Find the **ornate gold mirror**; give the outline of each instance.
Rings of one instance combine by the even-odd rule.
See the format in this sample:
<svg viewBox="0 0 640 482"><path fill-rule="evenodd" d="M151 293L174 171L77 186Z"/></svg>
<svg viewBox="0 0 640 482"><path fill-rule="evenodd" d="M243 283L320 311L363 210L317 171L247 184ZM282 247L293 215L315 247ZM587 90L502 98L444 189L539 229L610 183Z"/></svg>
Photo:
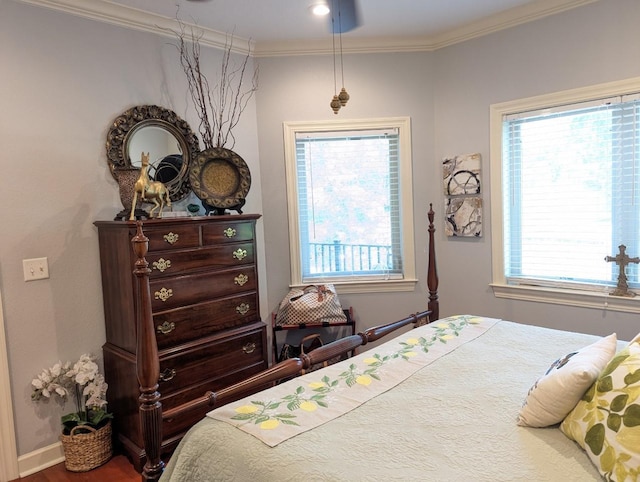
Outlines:
<svg viewBox="0 0 640 482"><path fill-rule="evenodd" d="M164 184L168 188L171 201L179 201L190 193L189 166L199 151L199 142L189 125L172 111L155 105L141 105L129 109L115 119L107 135L106 151L110 169L115 179L115 170L119 168L137 167L141 165L141 152L150 153L149 177Z"/></svg>

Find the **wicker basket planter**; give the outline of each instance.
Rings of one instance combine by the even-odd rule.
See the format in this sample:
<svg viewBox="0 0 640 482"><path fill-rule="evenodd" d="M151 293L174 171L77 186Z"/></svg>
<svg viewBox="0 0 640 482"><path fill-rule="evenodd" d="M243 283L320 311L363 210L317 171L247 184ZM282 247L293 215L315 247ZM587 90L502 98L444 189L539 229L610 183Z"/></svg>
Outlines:
<svg viewBox="0 0 640 482"><path fill-rule="evenodd" d="M69 435L61 435L61 441L63 446L65 457L65 466L67 470L74 472L84 472L89 471L107 462L112 457L112 433L111 420L106 425L98 429L86 426L77 426L72 429ZM91 433L86 433L87 429ZM76 433L81 431L85 433Z"/></svg>

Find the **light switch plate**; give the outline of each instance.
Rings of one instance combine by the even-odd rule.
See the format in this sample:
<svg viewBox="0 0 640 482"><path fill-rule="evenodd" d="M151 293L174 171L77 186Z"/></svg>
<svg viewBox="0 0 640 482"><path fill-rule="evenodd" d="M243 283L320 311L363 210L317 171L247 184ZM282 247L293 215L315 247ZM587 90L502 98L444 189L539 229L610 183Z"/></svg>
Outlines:
<svg viewBox="0 0 640 482"><path fill-rule="evenodd" d="M24 259L23 261L24 281L30 281L49 278L49 274L48 261L46 257L42 258Z"/></svg>

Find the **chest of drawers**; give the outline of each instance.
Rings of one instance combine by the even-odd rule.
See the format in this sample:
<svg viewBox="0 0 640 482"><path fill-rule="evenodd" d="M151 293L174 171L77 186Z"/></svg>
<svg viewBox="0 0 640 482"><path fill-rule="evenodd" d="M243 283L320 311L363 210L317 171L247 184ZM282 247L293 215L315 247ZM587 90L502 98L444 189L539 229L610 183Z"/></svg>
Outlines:
<svg viewBox="0 0 640 482"><path fill-rule="evenodd" d="M152 311L160 359L160 375L159 388L163 408L171 408L198 396L209 390L215 390L239 381L267 368L266 325L260 320L255 238L255 224L260 215L225 216L148 220L143 223L144 234L149 238L149 250L146 258L149 264ZM118 442L139 470L144 462L142 436L138 414L139 389L136 374L136 301L134 269L135 257L131 244L136 228L135 222L119 221L97 221L98 227L105 318L106 342L103 348L105 376L109 385L108 394L109 408L114 414L114 428ZM163 422L163 454L171 453L187 429L209 410L203 410L186 419Z"/></svg>

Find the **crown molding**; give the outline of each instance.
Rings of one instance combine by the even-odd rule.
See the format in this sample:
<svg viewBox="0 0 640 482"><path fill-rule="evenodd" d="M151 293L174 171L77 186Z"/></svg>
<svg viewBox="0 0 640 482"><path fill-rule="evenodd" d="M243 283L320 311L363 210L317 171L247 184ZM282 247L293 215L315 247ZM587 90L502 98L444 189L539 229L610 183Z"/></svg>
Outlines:
<svg viewBox="0 0 640 482"><path fill-rule="evenodd" d="M538 1L519 6L466 25L462 27L445 32L432 38L432 46L434 50L500 31L560 13L598 1L599 0L538 0Z"/></svg>
<svg viewBox="0 0 640 482"><path fill-rule="evenodd" d="M516 26L595 2L600 0L538 0L506 11L433 36L363 38L346 36L347 41L343 48L343 53L376 53L432 51ZM127 28L148 32L175 39L176 19L163 16L104 0L17 0L24 3L45 7L66 13ZM258 43L251 40L234 36L231 52L261 57L332 54L331 38L288 41L265 41ZM230 34L186 22L182 22L186 27L196 29L201 36L200 41L201 45L222 49L229 48Z"/></svg>
<svg viewBox="0 0 640 482"><path fill-rule="evenodd" d="M103 0L18 0L19 2L53 9L65 13L122 27L151 33L169 38L176 39L175 31L177 26L176 19L167 17ZM253 49L253 45L250 40L233 36L227 33L221 32L183 21L183 25L188 29L192 28L201 36L199 40L201 45L224 50L228 49L232 39L231 52L248 55Z"/></svg>

